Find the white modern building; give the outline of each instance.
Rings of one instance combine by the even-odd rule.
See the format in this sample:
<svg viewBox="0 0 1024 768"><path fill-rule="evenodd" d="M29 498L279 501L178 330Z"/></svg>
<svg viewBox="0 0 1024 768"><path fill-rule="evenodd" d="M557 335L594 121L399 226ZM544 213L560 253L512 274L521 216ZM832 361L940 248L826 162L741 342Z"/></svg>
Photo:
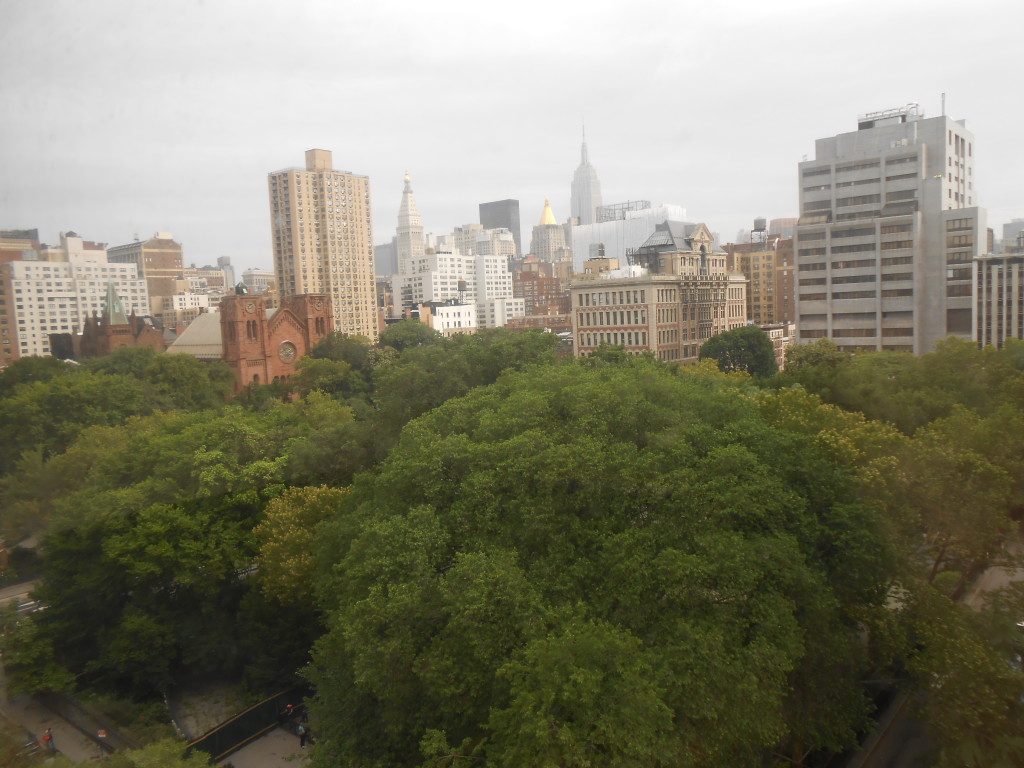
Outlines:
<svg viewBox="0 0 1024 768"><path fill-rule="evenodd" d="M38 260L12 261L2 266L6 273L4 281L10 294L14 329L20 357L50 354L49 333L79 334L86 319L101 312L107 295L108 283L112 283L127 315L147 316L150 310L146 279L139 277L136 264L110 263L104 248L84 241L74 233L60 233L60 246L44 248Z"/></svg>
<svg viewBox="0 0 1024 768"><path fill-rule="evenodd" d="M817 140L814 159L799 163L800 213L795 239L798 342L830 337L843 349L888 349L924 354L949 335L972 337L972 260L985 251L986 221L974 185L974 138L963 122L944 116L926 119L916 103L904 107L860 116L856 131Z"/></svg>
<svg viewBox="0 0 1024 768"><path fill-rule="evenodd" d="M606 221L572 227L571 245L574 272L582 272L584 261L595 258L619 259L625 265L627 253L640 247L654 232L658 225L668 222L682 225L687 224L685 208L675 205L660 205L653 207L622 211L621 217Z"/></svg>

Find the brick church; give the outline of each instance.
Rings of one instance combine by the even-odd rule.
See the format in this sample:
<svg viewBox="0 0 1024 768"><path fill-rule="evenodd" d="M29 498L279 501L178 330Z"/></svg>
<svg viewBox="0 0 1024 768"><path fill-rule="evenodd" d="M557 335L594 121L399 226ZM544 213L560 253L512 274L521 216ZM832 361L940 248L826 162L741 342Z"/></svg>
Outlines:
<svg viewBox="0 0 1024 768"><path fill-rule="evenodd" d="M289 378L295 371L295 363L315 346L317 342L333 330L334 322L330 298L323 294L308 294L295 296L283 301L280 308L268 310L261 295L249 294L243 286L239 286L233 295L227 295L221 300L219 308L222 358L237 374L236 391L240 391L250 384L265 384Z"/></svg>

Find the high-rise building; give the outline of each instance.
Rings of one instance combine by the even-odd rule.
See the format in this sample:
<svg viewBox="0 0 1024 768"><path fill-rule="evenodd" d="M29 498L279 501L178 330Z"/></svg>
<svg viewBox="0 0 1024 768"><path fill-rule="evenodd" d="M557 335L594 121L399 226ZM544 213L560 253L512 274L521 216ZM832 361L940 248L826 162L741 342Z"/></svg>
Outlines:
<svg viewBox="0 0 1024 768"><path fill-rule="evenodd" d="M410 177L407 171L404 177L404 189L399 211L396 238L398 269L399 274L408 274L410 263L422 257L425 245L422 221L411 185Z"/></svg>
<svg viewBox="0 0 1024 768"><path fill-rule="evenodd" d="M800 162L800 215L796 232L798 342L828 337L845 349L887 349L924 353L948 335L972 337L972 259L985 251L986 223L974 186L973 136L964 123L944 116L926 119L916 103L906 107L862 115L855 131L817 140L814 160Z"/></svg>
<svg viewBox="0 0 1024 768"><path fill-rule="evenodd" d="M514 199L508 199L479 204L479 215L480 223L484 229L508 229L512 234L515 244L516 255L524 255L521 243L521 233L519 201Z"/></svg>
<svg viewBox="0 0 1024 768"><path fill-rule="evenodd" d="M323 294L330 297L333 308L334 329L347 334L359 334L375 340L378 333L374 278L374 258L369 178L348 172L333 170L331 151L313 149L306 151L306 167L287 169L270 173L268 179L275 269L281 301L298 295Z"/></svg>
<svg viewBox="0 0 1024 768"><path fill-rule="evenodd" d="M571 186L571 194L570 215L577 225L586 225L595 223L597 219L597 211L602 205L601 189L596 170L589 161L587 145L584 133L581 148L581 162L574 174Z"/></svg>

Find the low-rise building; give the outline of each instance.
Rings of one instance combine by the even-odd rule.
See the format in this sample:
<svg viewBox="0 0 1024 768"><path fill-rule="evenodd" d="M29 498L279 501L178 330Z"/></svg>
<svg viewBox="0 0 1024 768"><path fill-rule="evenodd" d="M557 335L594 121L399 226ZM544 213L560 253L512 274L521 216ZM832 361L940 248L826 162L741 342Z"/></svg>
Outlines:
<svg viewBox="0 0 1024 768"><path fill-rule="evenodd" d="M727 271L725 253L712 251L713 237L704 224L683 225L667 223L660 225L642 246L628 255L632 264L640 268L638 275L622 278L574 281L571 286L572 324L575 355L580 356L591 354L602 344L622 345L630 355L651 351L658 359L686 363L696 362L701 344L713 335L747 324L745 276Z"/></svg>

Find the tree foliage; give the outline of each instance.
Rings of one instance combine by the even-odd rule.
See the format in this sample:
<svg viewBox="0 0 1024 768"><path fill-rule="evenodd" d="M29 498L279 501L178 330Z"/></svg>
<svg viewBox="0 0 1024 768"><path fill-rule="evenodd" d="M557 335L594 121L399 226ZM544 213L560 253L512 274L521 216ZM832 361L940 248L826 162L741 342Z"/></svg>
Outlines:
<svg viewBox="0 0 1024 768"><path fill-rule="evenodd" d="M793 690L829 684L841 705L825 711L799 734L816 747L848 745L868 708L857 678L866 663L851 617L884 602L891 574L885 570L888 543L870 508L847 500L858 484L857 472L803 433L766 421L763 405L728 380L674 372L651 361L637 360L599 367L578 364L512 373L407 425L394 452L375 474L360 476L336 517L319 527L319 584L330 631L318 642L310 675L318 693L315 709L326 738L317 758L325 765L434 764L448 756L483 756L488 764L653 765L754 765L793 733L808 710L795 705ZM861 660L840 676L812 646L820 642ZM801 424L813 419L821 404L809 400L789 404ZM856 531L865 543L849 550L833 544ZM869 452L873 435L868 431L849 444ZM840 588L850 571L862 577L858 589Z"/></svg>
<svg viewBox="0 0 1024 768"><path fill-rule="evenodd" d="M773 375L778 369L772 342L764 331L757 327L748 325L736 328L713 336L701 345L699 357L702 361L708 359L716 361L720 369L725 372L743 371L754 376L765 377Z"/></svg>

